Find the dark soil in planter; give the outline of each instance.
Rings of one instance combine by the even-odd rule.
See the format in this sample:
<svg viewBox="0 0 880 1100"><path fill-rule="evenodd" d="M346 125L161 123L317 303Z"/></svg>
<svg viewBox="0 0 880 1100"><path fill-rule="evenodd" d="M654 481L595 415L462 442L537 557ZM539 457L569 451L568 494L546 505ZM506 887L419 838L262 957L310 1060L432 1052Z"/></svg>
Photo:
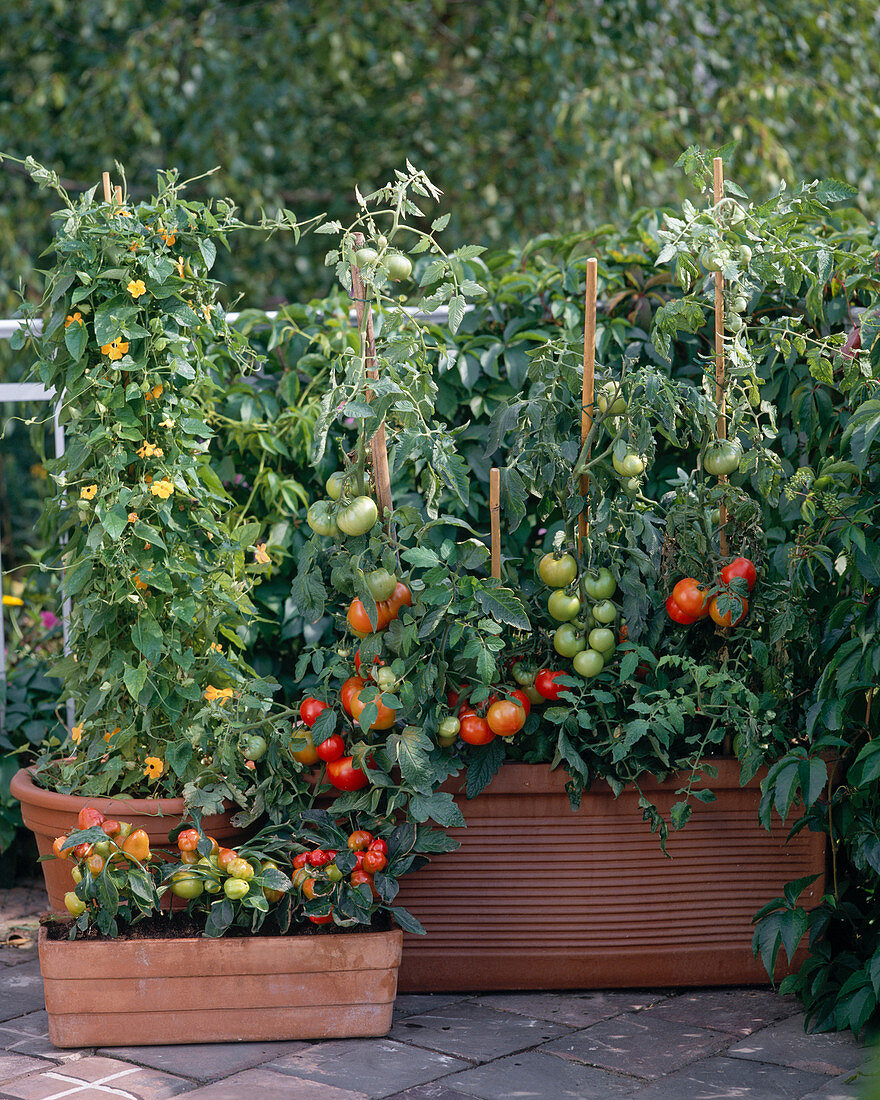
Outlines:
<svg viewBox="0 0 880 1100"><path fill-rule="evenodd" d="M120 932L118 937L108 937L94 929L78 934L76 940L105 942L113 940L124 941L203 938L203 927L184 912L175 912L168 916L152 916ZM334 924L316 925L311 922L293 923L287 931L282 933L277 927L265 923L256 935L276 938L289 937L386 932L395 927L389 913L377 912L370 925L359 924L348 927L342 927ZM72 921L49 919L42 922L50 941L68 940ZM256 934L243 927L232 926L221 939L250 938Z"/></svg>

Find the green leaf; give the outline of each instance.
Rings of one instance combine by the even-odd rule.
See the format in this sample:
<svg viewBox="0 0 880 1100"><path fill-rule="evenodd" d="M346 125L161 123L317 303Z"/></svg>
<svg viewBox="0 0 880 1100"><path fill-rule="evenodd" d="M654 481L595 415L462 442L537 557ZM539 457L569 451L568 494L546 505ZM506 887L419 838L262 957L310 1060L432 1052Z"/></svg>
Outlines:
<svg viewBox="0 0 880 1100"><path fill-rule="evenodd" d="M464 297L460 295L454 295L449 302L448 311L449 325L450 331L454 334L457 332L466 313L466 303Z"/></svg>
<svg viewBox="0 0 880 1100"><path fill-rule="evenodd" d="M422 791L429 789L433 775L433 769L430 763L429 755L433 748L431 738L423 731L414 726L407 726L399 733L392 733L387 740L386 747L391 757L400 768L403 779L413 790Z"/></svg>
<svg viewBox="0 0 880 1100"><path fill-rule="evenodd" d="M131 630L131 638L135 647L151 664L155 664L160 658L162 651L163 636L162 631L155 619L148 614L144 614L136 621Z"/></svg>
<svg viewBox="0 0 880 1100"><path fill-rule="evenodd" d="M413 794L409 801L409 810L413 818L418 822L433 820L439 825L445 828L456 827L464 827L465 820L459 808L454 801L453 796L448 792L438 791L428 795L420 794Z"/></svg>
<svg viewBox="0 0 880 1100"><path fill-rule="evenodd" d="M146 663L142 661L136 669L128 665L123 672L123 681L129 693L134 701L137 702L145 686L148 672L148 667Z"/></svg>
<svg viewBox="0 0 880 1100"><path fill-rule="evenodd" d="M123 507L117 504L104 514L100 516L101 522L104 529L113 541L117 541L128 524L127 513Z"/></svg>
<svg viewBox="0 0 880 1100"><path fill-rule="evenodd" d="M105 345L120 337L127 335L128 325L135 321L138 311L137 305L130 304L120 295L100 305L95 311L94 322L95 339L99 346Z"/></svg>
<svg viewBox="0 0 880 1100"><path fill-rule="evenodd" d="M88 332L85 323L73 321L65 330L64 338L67 349L72 359L78 362L81 358L85 350L88 339Z"/></svg>
<svg viewBox="0 0 880 1100"><path fill-rule="evenodd" d="M165 760L178 777L183 776L194 754L194 749L189 741L181 739L167 744L165 750Z"/></svg>
<svg viewBox="0 0 880 1100"><path fill-rule="evenodd" d="M483 612L497 621L514 627L521 630L531 630L531 625L526 610L519 598L509 589L497 587L490 588L481 584L476 587L474 595Z"/></svg>
<svg viewBox="0 0 880 1100"><path fill-rule="evenodd" d="M506 755L504 747L500 740L496 738L486 746L475 747L469 757L466 778L466 796L469 800L478 796L488 785L501 768Z"/></svg>
<svg viewBox="0 0 880 1100"><path fill-rule="evenodd" d="M393 918L404 931L414 934L425 935L426 931L419 921L405 909L401 907L391 907L390 911Z"/></svg>

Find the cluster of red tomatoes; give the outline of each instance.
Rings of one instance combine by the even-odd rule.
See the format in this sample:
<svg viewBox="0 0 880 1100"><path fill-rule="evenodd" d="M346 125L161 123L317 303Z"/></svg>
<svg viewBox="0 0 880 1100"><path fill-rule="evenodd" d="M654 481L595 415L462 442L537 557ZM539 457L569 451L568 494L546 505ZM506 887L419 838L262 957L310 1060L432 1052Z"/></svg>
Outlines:
<svg viewBox="0 0 880 1100"><path fill-rule="evenodd" d="M462 684L458 691L449 691L446 696L450 708L458 708L457 715L444 718L440 723L438 740L441 746L447 747L455 742L457 737L467 744L476 745L488 744L497 736L512 737L522 729L530 711L532 703L528 695L522 689L513 689L501 697L496 693L491 694L484 702L473 704L461 696L467 685Z"/></svg>
<svg viewBox="0 0 880 1100"><path fill-rule="evenodd" d="M292 883L307 900L328 896L336 885L347 877L337 863L338 849L320 849L299 853L292 861L293 870ZM373 876L387 867L387 844L383 839L374 837L368 830L356 830L348 836L347 847L355 856L355 866L348 874L348 880L352 886L367 885L374 897L378 897ZM314 924L329 924L332 920L332 906L330 912L321 916L308 916Z"/></svg>
<svg viewBox="0 0 880 1100"><path fill-rule="evenodd" d="M748 600L737 592L734 586L737 580L744 582L750 594L756 582L758 572L752 561L744 557L738 557L722 569L714 587L703 585L696 578L688 577L677 582L666 602L667 613L672 620L683 625L688 625L708 616L719 626L728 627L735 626L744 620L748 612Z"/></svg>
<svg viewBox="0 0 880 1100"><path fill-rule="evenodd" d="M397 618L402 607L412 605L412 595L410 589L395 576L384 569L380 568L369 573L366 579L368 588L376 603L377 621L375 631L383 631ZM347 614L347 621L350 628L355 635L362 638L375 630L362 600L356 597L350 604Z"/></svg>

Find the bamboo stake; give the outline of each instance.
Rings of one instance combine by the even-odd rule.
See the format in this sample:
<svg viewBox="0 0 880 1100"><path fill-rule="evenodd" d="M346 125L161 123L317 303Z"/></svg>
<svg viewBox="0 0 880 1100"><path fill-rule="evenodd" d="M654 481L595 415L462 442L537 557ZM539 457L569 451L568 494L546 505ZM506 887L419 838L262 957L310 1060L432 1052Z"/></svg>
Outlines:
<svg viewBox="0 0 880 1100"><path fill-rule="evenodd" d="M716 425L716 434L719 439L727 439L726 396L726 382L724 348L724 282L723 275L719 270L715 275L715 356L716 402L718 409ZM723 165L722 158L716 157L713 162L714 178L713 202L717 205L723 197ZM720 508L720 554L724 557L728 556L729 548L726 528L728 516L726 505L722 502ZM727 482L726 475L718 479Z"/></svg>
<svg viewBox="0 0 880 1100"><path fill-rule="evenodd" d="M377 498L380 514L384 518L386 508L390 513L393 509L387 451L385 424L383 420L371 441L372 460ZM374 379L379 377L376 367L376 349L372 313L365 300L364 288L359 269L356 265L352 263L352 296L355 306L359 331L363 325L366 316L365 334L367 343L366 354L367 376ZM357 248L363 247L364 241L363 234L354 234L354 241ZM367 390L367 401L371 400L372 392Z"/></svg>
<svg viewBox="0 0 880 1100"><path fill-rule="evenodd" d="M500 470L494 466L490 471L490 513L491 535L491 576L499 580L501 576L500 512Z"/></svg>
<svg viewBox="0 0 880 1100"><path fill-rule="evenodd" d="M597 274L598 262L596 258L588 258L586 269L585 312L583 367L581 433L581 446L585 442L593 424L593 411L595 372L596 315L597 291ZM579 517L578 530L578 551L580 556L583 549L583 544L589 532L589 519L587 505ZM589 493L589 475L583 474L580 479L580 492L582 497L587 498Z"/></svg>
<svg viewBox="0 0 880 1100"><path fill-rule="evenodd" d="M121 186L116 186L114 192L115 201L121 206L123 199L123 192Z"/></svg>
<svg viewBox="0 0 880 1100"><path fill-rule="evenodd" d="M102 177L104 200L109 203L112 198L112 190L110 176L109 172L106 171L102 173Z"/></svg>

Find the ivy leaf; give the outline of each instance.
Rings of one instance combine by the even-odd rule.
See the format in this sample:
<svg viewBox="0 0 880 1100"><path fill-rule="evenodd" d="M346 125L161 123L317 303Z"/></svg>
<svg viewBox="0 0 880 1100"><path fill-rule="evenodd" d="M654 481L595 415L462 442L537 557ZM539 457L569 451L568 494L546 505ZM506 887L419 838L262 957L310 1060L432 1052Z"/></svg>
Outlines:
<svg viewBox="0 0 880 1100"><path fill-rule="evenodd" d="M120 295L102 304L96 309L94 319L94 329L96 342L100 345L105 345L120 337L127 334L128 325L134 321L138 313L138 306L128 303Z"/></svg>

